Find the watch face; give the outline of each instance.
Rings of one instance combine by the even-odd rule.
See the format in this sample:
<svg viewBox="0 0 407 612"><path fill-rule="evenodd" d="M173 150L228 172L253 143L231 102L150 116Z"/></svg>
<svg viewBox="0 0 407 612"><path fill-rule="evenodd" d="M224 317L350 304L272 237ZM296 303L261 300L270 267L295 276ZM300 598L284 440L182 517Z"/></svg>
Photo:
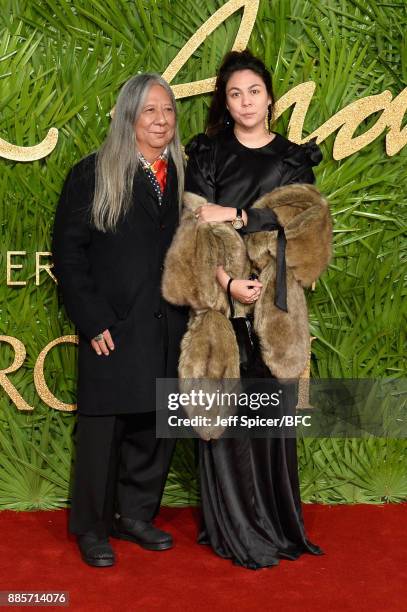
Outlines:
<svg viewBox="0 0 407 612"><path fill-rule="evenodd" d="M235 229L240 229L243 227L244 223L242 218L240 216L232 221L232 224Z"/></svg>

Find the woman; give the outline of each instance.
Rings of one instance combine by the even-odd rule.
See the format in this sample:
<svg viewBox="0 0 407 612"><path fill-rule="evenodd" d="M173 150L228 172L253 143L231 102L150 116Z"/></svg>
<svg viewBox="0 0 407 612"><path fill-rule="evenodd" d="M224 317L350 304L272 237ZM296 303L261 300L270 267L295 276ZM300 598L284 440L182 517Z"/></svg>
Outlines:
<svg viewBox="0 0 407 612"><path fill-rule="evenodd" d="M190 266L207 282L201 268L209 268L214 259L217 282L225 295L228 290L237 307L246 308L262 299L266 276L260 274L260 280L248 280L248 276L233 277L230 270L239 268L236 261L242 258L242 241L235 232L249 236L249 254L256 256L256 235L262 241L266 231L279 229L272 204L277 211L282 202L258 198L271 192L282 198L286 192L274 189L291 183L314 183L312 167L321 161L321 153L314 142L300 146L270 131L273 98L270 74L261 61L246 51L229 53L225 58L219 72L209 113L206 132L193 139L185 150L189 158L186 171L186 202L194 213L187 212L167 257L168 276L164 276L164 296L174 303L188 303L196 310L182 345L180 376L218 378L233 378L236 374L235 362L229 356L237 342L231 342L231 330L224 315L226 299L217 297L217 289L208 284L209 289L194 286L190 271L185 272L186 283L179 282L172 269L188 243L195 241L187 259L193 257L198 248L201 256ZM211 545L217 554L247 568L255 569L279 564L278 558L295 559L305 552L318 555L323 554L321 549L307 540L303 523L297 470L296 439L283 437L246 439L199 440L203 525L198 541ZM277 372L299 372L298 365L305 359L304 347L310 345L304 293L293 300L299 284L290 271L286 286L282 267L276 273L278 288L273 303L262 309L265 320L273 307L276 319L286 317L288 290L290 311L298 302L302 320L300 361L294 354L293 361L283 345L276 346L279 323L262 337L263 348L269 341L271 358L268 364L257 362L247 374L253 377L272 376L270 368ZM204 354L211 363L199 369L190 357ZM320 271L326 266L329 247L326 243L318 265ZM199 224L210 224L206 234L193 229L193 215ZM325 207L324 234L329 242L330 226ZM311 199L320 198L312 186L303 190ZM287 397L291 411L296 405L287 386ZM296 317L290 312L290 325L296 325ZM284 251L285 239L282 233L279 245ZM277 355L283 355L285 363L280 365ZM217 248L220 235L225 242ZM184 271L180 263L177 271L179 275ZM239 270L246 270L246 259ZM199 206L199 197L205 198ZM322 211L321 202L315 202Z"/></svg>
<svg viewBox="0 0 407 612"><path fill-rule="evenodd" d="M79 331L78 387L77 392L78 415L75 476L69 530L76 535L83 561L95 567L112 566L115 561L109 535L132 541L149 550L163 550L172 547L172 536L153 527L152 521L158 510L174 446L173 441L155 439L155 383L157 377L176 376L180 341L186 326L186 310L169 305L161 296L160 285L164 258L179 220L179 207L184 175L183 156L177 131L175 98L169 86L158 74L143 74L131 78L123 87L118 98L108 136L98 152L87 157L74 166L66 179L56 214L53 241L54 264L67 312ZM117 515L112 526L114 510Z"/></svg>

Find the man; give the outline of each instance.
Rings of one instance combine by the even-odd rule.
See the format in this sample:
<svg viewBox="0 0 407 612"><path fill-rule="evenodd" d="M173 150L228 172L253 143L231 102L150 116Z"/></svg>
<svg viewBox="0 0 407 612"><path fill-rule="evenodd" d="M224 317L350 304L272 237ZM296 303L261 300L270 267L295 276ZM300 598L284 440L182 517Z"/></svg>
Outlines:
<svg viewBox="0 0 407 612"><path fill-rule="evenodd" d="M108 136L98 152L87 157L74 166L67 177L56 213L53 240L53 253L55 269L68 315L78 328L79 340L77 400L78 413L75 474L69 530L76 535L83 560L90 565L100 567L114 565L115 557L108 535L132 541L149 550L165 550L172 546L172 536L156 528L152 521L158 511L175 441L155 438L155 378L160 377L176 377L180 342L186 327L187 314L185 309L172 307L161 297L160 286L164 258L178 223L180 198L183 186L183 157L178 134L175 99L169 85L157 74L144 74L131 78L123 87L118 98Z"/></svg>

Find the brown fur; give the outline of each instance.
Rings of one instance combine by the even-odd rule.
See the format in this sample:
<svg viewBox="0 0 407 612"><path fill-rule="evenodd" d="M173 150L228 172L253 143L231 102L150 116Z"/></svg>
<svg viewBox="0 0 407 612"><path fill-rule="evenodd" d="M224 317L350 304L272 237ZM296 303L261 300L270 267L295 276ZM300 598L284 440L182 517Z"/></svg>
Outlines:
<svg viewBox="0 0 407 612"><path fill-rule="evenodd" d="M222 224L198 224L193 211L207 201L199 196L186 192L184 196L185 207L179 228L167 253L165 264L165 270L162 281L162 289L164 297L171 303L181 305L190 305L194 310L209 309L217 310L226 313L228 309L226 297L215 277L218 262L222 263L227 273L236 278L243 278L247 276L250 265L247 259L245 244L240 236L230 225Z"/></svg>
<svg viewBox="0 0 407 612"><path fill-rule="evenodd" d="M287 241L286 254L287 267L291 269L295 277L303 287L310 286L328 266L331 256L332 224L328 203L321 195L317 188L312 185L304 184L294 184L294 185L278 187L255 202L252 208L269 208L274 210L279 222L284 228ZM276 248L276 232L268 232L269 236L264 236L265 232L258 232L249 236L247 247L249 257L253 261L259 260L260 267L264 266L264 259L269 251L275 258Z"/></svg>
<svg viewBox="0 0 407 612"><path fill-rule="evenodd" d="M260 341L262 356L265 363L276 378L297 378L304 368L307 360L309 348L309 330L306 303L303 290L291 271L287 269L287 298L288 314L274 305L275 287L275 267L274 262L270 262L259 276L259 280L264 284L260 297L256 303L254 312L255 329Z"/></svg>
<svg viewBox="0 0 407 612"><path fill-rule="evenodd" d="M256 201L253 207L273 209L286 234L287 294L288 313L281 311L274 304L277 232L259 232L247 235L244 241L230 224L222 223L197 224L194 213L196 208L206 203L204 199L188 192L184 194L185 207L180 224L166 258L162 287L163 295L170 303L192 307L188 329L182 341L179 373L181 378L205 378L218 379L239 377L239 353L232 326L228 320L229 310L225 294L216 280L216 268L220 263L229 275L235 278L247 278L251 268L259 271L263 287L261 295L254 308L255 329L259 337L264 361L274 375L279 378L297 378L305 367L309 349L309 335L307 310L303 287L311 285L328 265L331 254L332 224L328 204L313 185L296 184L277 188ZM237 304L236 314L240 315L253 308Z"/></svg>

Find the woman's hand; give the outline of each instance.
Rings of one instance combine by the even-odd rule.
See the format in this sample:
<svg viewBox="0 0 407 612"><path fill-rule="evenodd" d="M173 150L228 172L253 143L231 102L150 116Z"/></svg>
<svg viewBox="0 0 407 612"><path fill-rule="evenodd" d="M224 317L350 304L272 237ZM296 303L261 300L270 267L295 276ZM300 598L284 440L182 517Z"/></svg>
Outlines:
<svg viewBox="0 0 407 612"><path fill-rule="evenodd" d="M255 302L259 297L261 293L262 283L257 280L241 279L233 279L230 286L230 292L232 297L242 303L247 304ZM219 283L225 292L227 291L227 285L230 277L224 270L223 266L219 265L216 272L216 277Z"/></svg>
<svg viewBox="0 0 407 612"><path fill-rule="evenodd" d="M230 286L230 290L231 296L240 302L244 304L250 304L255 302L260 296L262 287L262 283L256 280L238 279L233 279Z"/></svg>
<svg viewBox="0 0 407 612"><path fill-rule="evenodd" d="M109 355L109 349L113 351L115 347L110 333L108 329L105 329L102 333L91 340L91 345L92 347L98 355L104 354L105 356Z"/></svg>
<svg viewBox="0 0 407 612"><path fill-rule="evenodd" d="M236 217L236 208L217 205L218 204L205 204L196 209L195 216L199 223L207 223L209 222L214 223L229 222L233 221ZM242 211L242 216L245 226L247 223L247 216L245 211Z"/></svg>

